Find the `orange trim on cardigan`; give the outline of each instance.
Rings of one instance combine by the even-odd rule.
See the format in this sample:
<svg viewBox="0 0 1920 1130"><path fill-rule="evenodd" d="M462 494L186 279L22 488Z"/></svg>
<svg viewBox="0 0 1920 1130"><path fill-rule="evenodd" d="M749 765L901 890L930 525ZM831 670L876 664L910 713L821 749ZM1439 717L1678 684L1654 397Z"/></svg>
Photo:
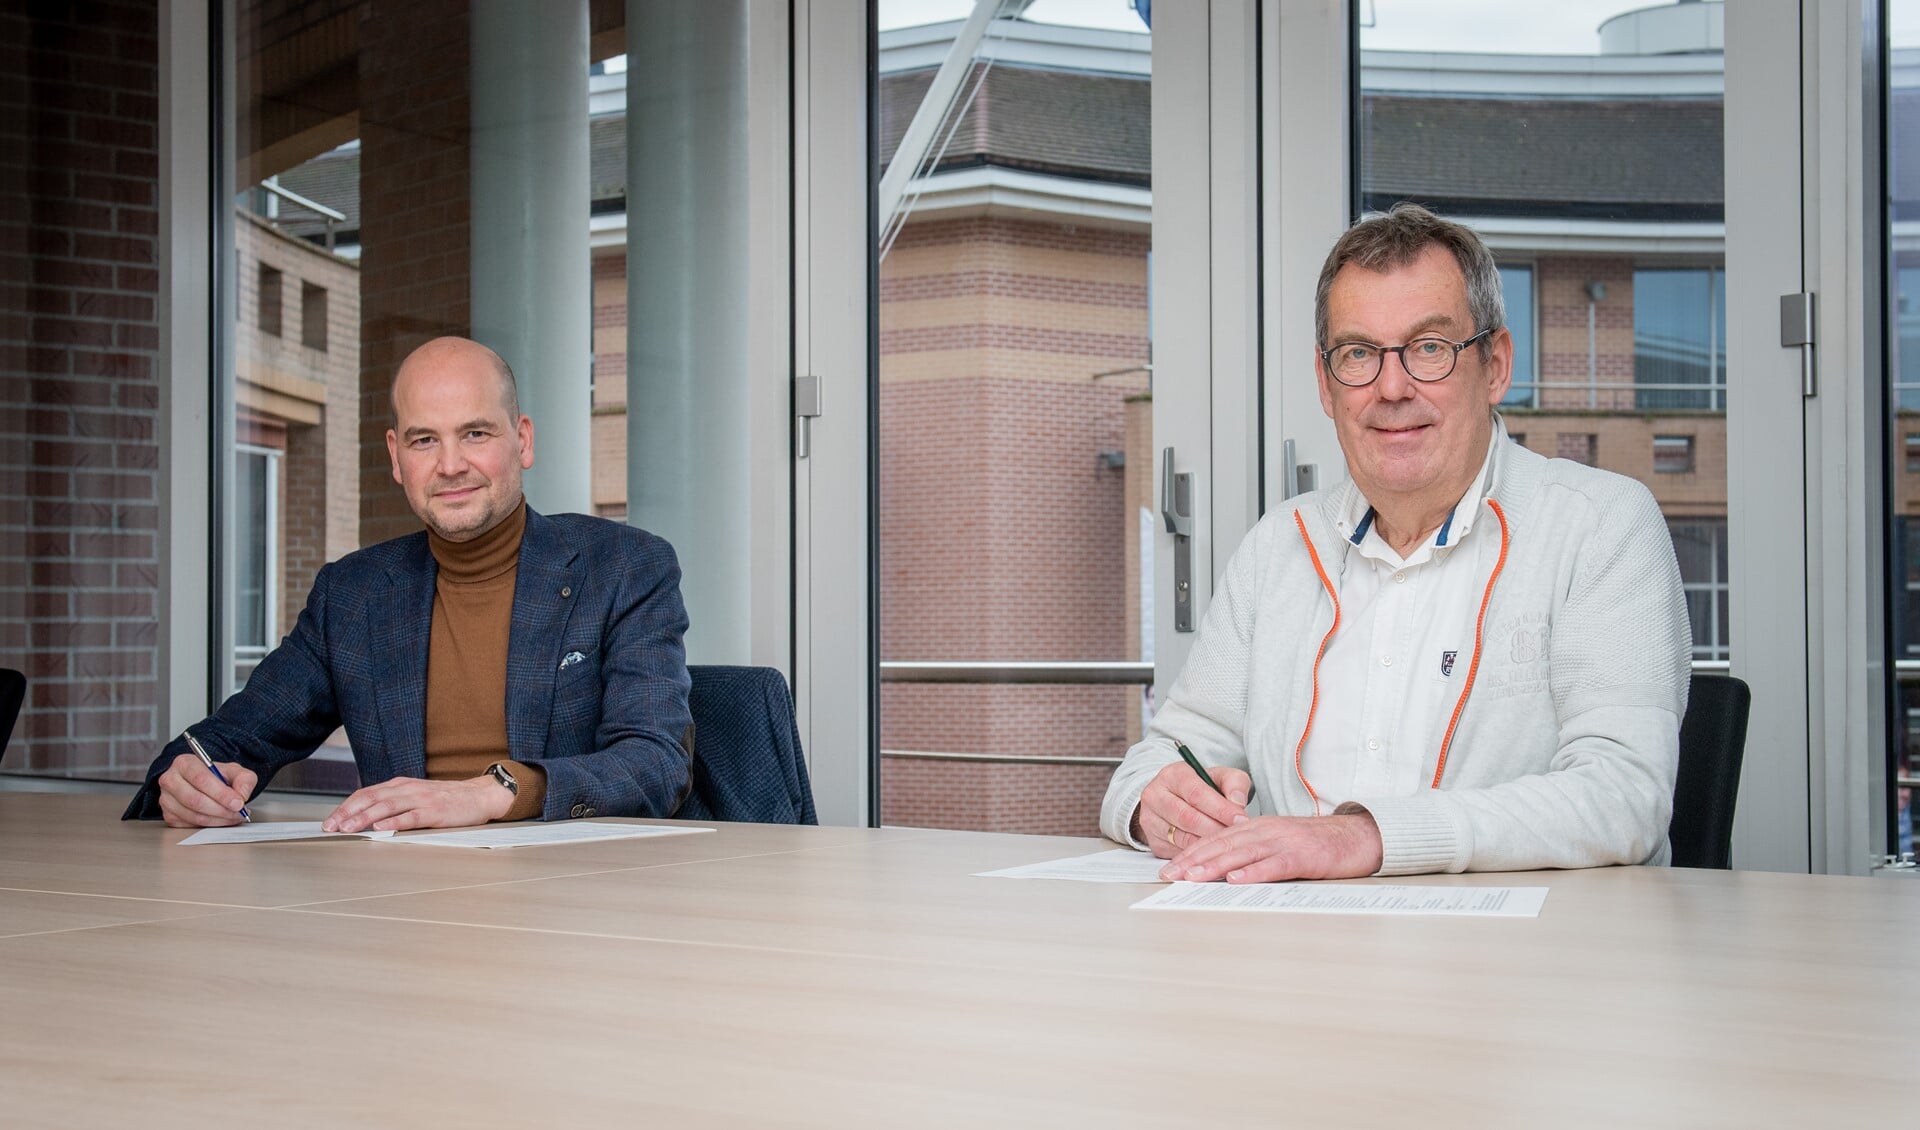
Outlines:
<svg viewBox="0 0 1920 1130"><path fill-rule="evenodd" d="M1495 584L1503 569L1509 547L1510 533L1503 509L1496 500L1489 498L1485 501L1497 518L1501 529L1501 546L1494 568L1487 583L1476 621L1474 650L1462 692L1457 702L1444 737L1431 787L1438 790L1458 723L1474 684L1482 652L1484 622Z"/></svg>
<svg viewBox="0 0 1920 1130"><path fill-rule="evenodd" d="M1321 642L1312 667L1312 698L1306 725L1296 747L1294 758L1296 775L1314 803L1314 815L1320 815L1320 802L1317 794L1304 774L1302 764L1303 750L1310 734L1318 702L1318 669L1324 653L1340 623L1341 614L1338 596L1306 531L1300 512L1297 508L1294 514L1297 528L1318 575L1331 600L1334 611L1334 620Z"/></svg>
<svg viewBox="0 0 1920 1130"><path fill-rule="evenodd" d="M1486 503L1496 516L1501 529L1501 544L1494 568L1487 583L1476 619L1474 650L1462 692L1457 701L1441 746L1435 773L1430 788L1439 787L1455 732L1476 678L1482 650L1484 622L1495 584L1503 569L1510 543L1510 530L1503 509L1495 499L1487 498ZM1296 510L1294 516L1299 534L1317 573L1334 607L1334 622L1323 638L1316 654L1312 670L1312 695L1307 722L1294 754L1296 775L1313 801L1315 815L1320 815L1320 803L1317 793L1304 775L1302 759L1318 705L1318 669L1325 652L1340 622L1341 612L1337 593L1306 530L1300 512Z"/></svg>

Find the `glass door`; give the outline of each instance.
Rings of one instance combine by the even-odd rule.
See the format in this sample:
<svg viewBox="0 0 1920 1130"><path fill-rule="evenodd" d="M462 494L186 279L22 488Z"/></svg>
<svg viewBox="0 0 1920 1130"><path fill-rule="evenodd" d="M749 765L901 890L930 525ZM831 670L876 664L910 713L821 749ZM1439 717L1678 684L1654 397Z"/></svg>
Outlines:
<svg viewBox="0 0 1920 1130"><path fill-rule="evenodd" d="M878 5L876 216L878 293L879 819L885 824L1090 835L1111 768L1141 733L1153 671L1155 511L1154 373L1151 328L1153 34L1128 5L958 3L939 13L928 4L883 0Z"/></svg>

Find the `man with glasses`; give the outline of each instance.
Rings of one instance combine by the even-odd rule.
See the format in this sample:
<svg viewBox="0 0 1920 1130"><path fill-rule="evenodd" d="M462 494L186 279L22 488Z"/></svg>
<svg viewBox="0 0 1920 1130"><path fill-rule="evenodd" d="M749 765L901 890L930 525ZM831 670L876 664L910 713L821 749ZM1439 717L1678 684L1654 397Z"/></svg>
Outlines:
<svg viewBox="0 0 1920 1130"><path fill-rule="evenodd" d="M1686 706L1691 640L1679 572L1661 512L1644 486L1616 474L1535 454L1512 442L1495 410L1510 387L1512 350L1494 257L1472 231L1408 203L1355 224L1333 247L1315 293L1319 392L1344 454L1351 481L1288 500L1258 523L1230 560L1187 663L1147 733L1114 774L1102 808L1106 835L1168 859L1166 879L1237 882L1665 862L1680 720ZM1181 756L1183 748L1209 771L1209 782Z"/></svg>

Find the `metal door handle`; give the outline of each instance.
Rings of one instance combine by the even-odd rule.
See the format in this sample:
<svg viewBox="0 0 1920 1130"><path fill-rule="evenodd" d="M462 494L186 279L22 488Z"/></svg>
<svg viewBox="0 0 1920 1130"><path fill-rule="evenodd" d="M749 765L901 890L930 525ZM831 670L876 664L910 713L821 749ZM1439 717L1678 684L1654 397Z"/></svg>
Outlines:
<svg viewBox="0 0 1920 1130"><path fill-rule="evenodd" d="M1287 499L1314 490L1317 485L1317 469L1315 464L1302 464L1297 462L1295 441L1290 438L1283 441L1284 492Z"/></svg>
<svg viewBox="0 0 1920 1130"><path fill-rule="evenodd" d="M1192 493L1193 473L1176 473L1174 447L1163 448L1161 510L1166 529L1174 538L1175 607L1175 630L1180 633L1194 631L1191 579Z"/></svg>

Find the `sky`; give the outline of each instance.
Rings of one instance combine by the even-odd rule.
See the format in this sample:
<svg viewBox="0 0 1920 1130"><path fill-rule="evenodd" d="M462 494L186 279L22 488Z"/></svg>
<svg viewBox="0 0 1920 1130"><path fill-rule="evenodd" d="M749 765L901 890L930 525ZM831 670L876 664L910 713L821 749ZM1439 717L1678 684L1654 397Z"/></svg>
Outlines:
<svg viewBox="0 0 1920 1130"><path fill-rule="evenodd" d="M1607 17L1653 5L1658 0L1356 0L1362 25L1362 46L1375 49L1558 54L1595 54L1598 49L1598 27ZM1127 0L1036 0L1026 15L1029 20L1139 32L1145 29ZM961 19L972 9L971 0L879 0L879 22L882 29ZM1920 0L1887 0L1895 46L1920 45Z"/></svg>

